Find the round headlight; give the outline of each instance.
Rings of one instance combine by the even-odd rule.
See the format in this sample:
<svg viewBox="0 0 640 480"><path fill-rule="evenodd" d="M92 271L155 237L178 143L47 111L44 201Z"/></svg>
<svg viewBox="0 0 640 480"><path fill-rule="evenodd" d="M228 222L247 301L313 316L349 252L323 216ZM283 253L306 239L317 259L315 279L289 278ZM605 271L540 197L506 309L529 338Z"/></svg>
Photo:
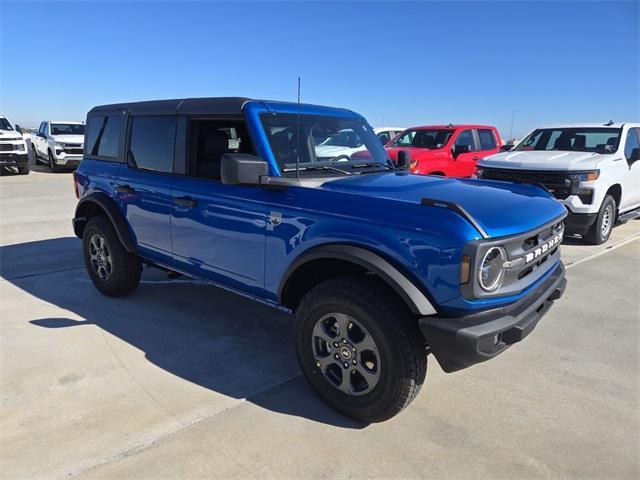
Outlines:
<svg viewBox="0 0 640 480"><path fill-rule="evenodd" d="M484 254L478 274L479 283L482 289L489 292L497 290L502 283L504 275L504 269L503 265L506 260L506 251L501 247L492 247Z"/></svg>

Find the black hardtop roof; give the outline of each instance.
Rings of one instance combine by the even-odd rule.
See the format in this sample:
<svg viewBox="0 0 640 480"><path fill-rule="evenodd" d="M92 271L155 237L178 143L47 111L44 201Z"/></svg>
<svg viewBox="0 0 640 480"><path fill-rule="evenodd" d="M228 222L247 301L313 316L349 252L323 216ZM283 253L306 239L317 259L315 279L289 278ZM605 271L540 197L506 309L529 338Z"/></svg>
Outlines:
<svg viewBox="0 0 640 480"><path fill-rule="evenodd" d="M241 97L210 97L208 98L198 98L176 99L133 102L112 104L96 106L89 111L89 114L96 113L103 111L124 110L136 114L199 114L240 115L244 104L253 99Z"/></svg>

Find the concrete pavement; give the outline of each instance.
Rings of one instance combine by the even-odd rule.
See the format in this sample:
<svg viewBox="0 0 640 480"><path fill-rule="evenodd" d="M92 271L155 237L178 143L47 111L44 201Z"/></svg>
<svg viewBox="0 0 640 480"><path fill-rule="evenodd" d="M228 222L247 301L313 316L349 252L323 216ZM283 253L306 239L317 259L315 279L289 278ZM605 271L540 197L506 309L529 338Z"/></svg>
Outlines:
<svg viewBox="0 0 640 480"><path fill-rule="evenodd" d="M640 220L616 228L608 245L593 248L571 240L563 248L570 283L566 294L528 339L494 360L448 376L431 359L425 387L414 403L401 415L383 424L367 426L343 417L324 405L301 378L292 346L291 318L274 310L211 287L187 281L170 282L156 272L146 272L139 290L125 299L108 299L95 292L83 269L79 240L72 236L70 221L75 203L70 174L51 174L42 166L29 176L0 177L0 470L2 478L180 478L263 477L345 478L349 477L462 478L638 478L640 474L639 304L640 280Z"/></svg>

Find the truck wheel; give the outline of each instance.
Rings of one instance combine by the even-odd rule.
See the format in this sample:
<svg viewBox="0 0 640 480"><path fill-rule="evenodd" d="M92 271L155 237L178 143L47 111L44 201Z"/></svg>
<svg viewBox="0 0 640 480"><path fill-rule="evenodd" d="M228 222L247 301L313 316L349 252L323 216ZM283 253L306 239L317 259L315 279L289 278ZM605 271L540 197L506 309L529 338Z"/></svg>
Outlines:
<svg viewBox="0 0 640 480"><path fill-rule="evenodd" d="M49 149L48 154L49 165L51 170L51 171L55 173L59 171L60 170L58 166L55 164L52 153Z"/></svg>
<svg viewBox="0 0 640 480"><path fill-rule="evenodd" d="M34 160L34 165L37 165L39 161L36 149L34 145L32 145L32 152Z"/></svg>
<svg viewBox="0 0 640 480"><path fill-rule="evenodd" d="M18 173L20 175L26 175L30 173L30 166L28 162L22 167L17 167Z"/></svg>
<svg viewBox="0 0 640 480"><path fill-rule="evenodd" d="M369 423L387 420L403 410L417 395L425 379L427 363L426 343L415 318L403 303L397 299L376 279L363 276L347 276L323 282L305 295L296 314L294 328L297 356L305 376L316 392L330 405L347 416Z"/></svg>
<svg viewBox="0 0 640 480"><path fill-rule="evenodd" d="M110 222L102 217L92 217L85 227L83 234L83 247L85 264L90 277L95 287L105 295L115 297L127 295L135 290L139 284L141 272L141 263L138 256L128 252L120 242L114 229Z"/></svg>
<svg viewBox="0 0 640 480"><path fill-rule="evenodd" d="M616 203L614 199L611 195L606 195L597 216L596 220L587 233L584 238L590 244L598 245L606 242L610 237L616 218Z"/></svg>

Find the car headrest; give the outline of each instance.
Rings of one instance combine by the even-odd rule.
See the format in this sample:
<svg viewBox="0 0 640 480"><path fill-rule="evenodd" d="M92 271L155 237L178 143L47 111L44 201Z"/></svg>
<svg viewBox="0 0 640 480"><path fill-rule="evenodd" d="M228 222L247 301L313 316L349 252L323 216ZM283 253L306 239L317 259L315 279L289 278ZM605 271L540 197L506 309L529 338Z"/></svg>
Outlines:
<svg viewBox="0 0 640 480"><path fill-rule="evenodd" d="M203 146L203 161L220 161L221 156L228 151L228 136L226 132L218 130L208 132L205 136Z"/></svg>
<svg viewBox="0 0 640 480"><path fill-rule="evenodd" d="M574 138L573 150L584 150L586 147L586 136L584 135L576 135Z"/></svg>

